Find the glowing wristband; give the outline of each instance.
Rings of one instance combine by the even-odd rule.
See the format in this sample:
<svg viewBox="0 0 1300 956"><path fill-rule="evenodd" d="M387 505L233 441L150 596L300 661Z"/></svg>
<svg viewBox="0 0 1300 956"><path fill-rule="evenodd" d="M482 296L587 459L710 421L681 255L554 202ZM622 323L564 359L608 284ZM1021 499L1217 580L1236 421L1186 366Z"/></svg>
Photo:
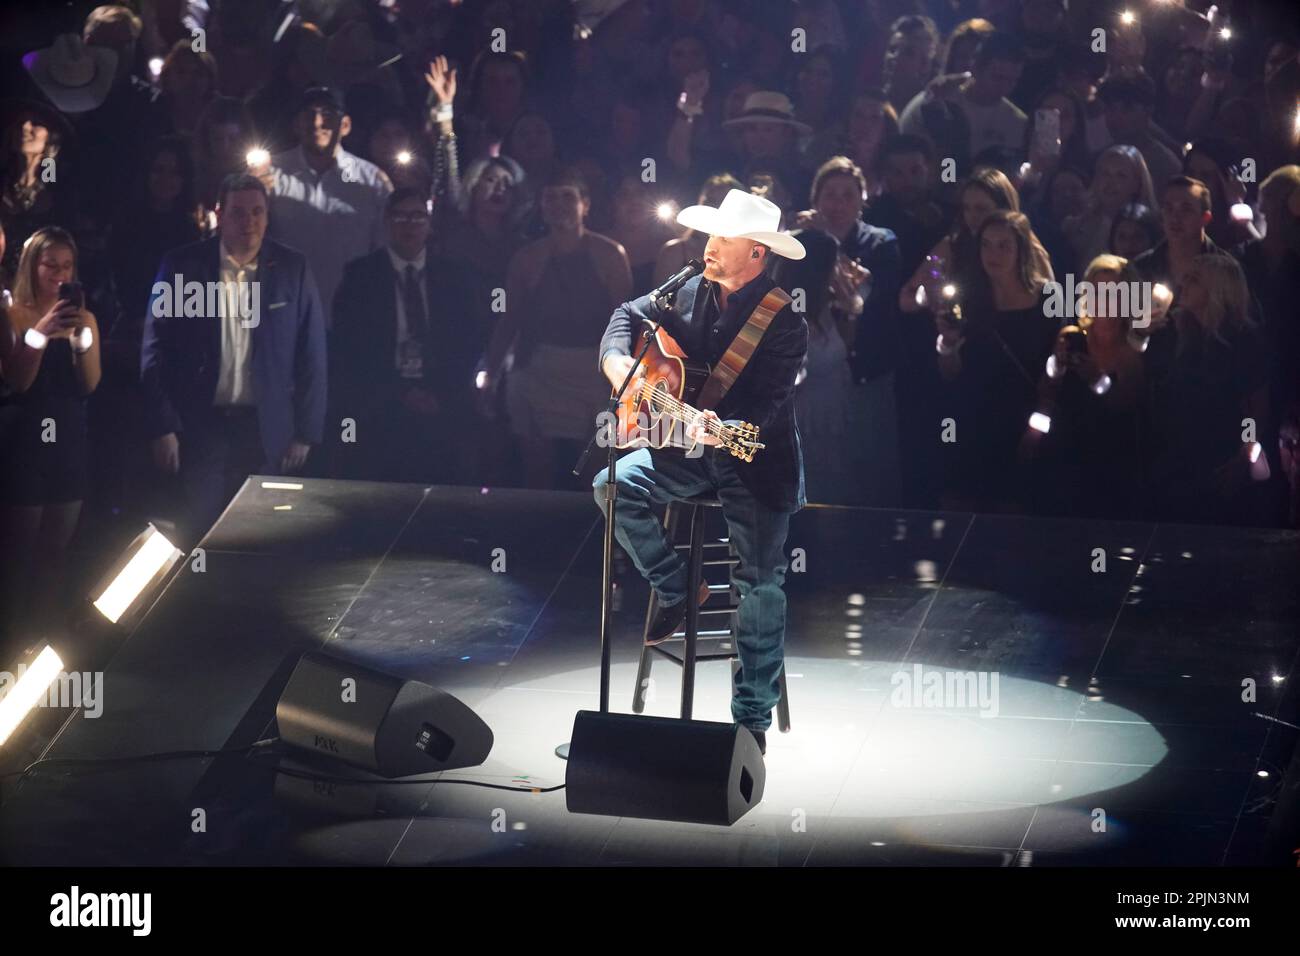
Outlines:
<svg viewBox="0 0 1300 956"><path fill-rule="evenodd" d="M82 354L88 351L94 345L94 338L93 333L90 328L86 326L72 338L72 347L76 353Z"/></svg>
<svg viewBox="0 0 1300 956"><path fill-rule="evenodd" d="M1056 360L1055 354L1050 354L1046 361L1046 373L1048 377L1054 380L1062 378L1065 375L1066 369L1060 367Z"/></svg>
<svg viewBox="0 0 1300 956"><path fill-rule="evenodd" d="M941 333L936 340L936 350L940 355L949 356L956 354L959 348L951 346L946 346L944 342L944 337Z"/></svg>
<svg viewBox="0 0 1300 956"><path fill-rule="evenodd" d="M24 335L24 342L30 348L37 351L43 351L48 342L48 337L34 328L29 328Z"/></svg>

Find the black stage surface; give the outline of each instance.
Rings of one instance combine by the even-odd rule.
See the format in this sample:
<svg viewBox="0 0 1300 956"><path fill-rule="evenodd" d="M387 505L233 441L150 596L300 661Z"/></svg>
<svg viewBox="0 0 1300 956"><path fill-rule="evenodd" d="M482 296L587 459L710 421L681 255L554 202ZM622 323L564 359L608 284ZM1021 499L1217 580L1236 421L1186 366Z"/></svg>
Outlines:
<svg viewBox="0 0 1300 956"><path fill-rule="evenodd" d="M268 754L42 771L4 789L0 853L10 864L610 864L1246 865L1286 861L1290 825L1277 801L1296 741L1300 550L1296 534L1277 531L820 507L796 515L787 546L807 568L789 574L788 670L793 730L769 734L766 799L731 829L568 814L562 795L487 790L449 783L460 778L542 788L563 782L564 765L552 749L568 738L575 710L596 708L602 526L590 495L306 480L302 490L269 490L255 477L205 538L206 571L181 570L153 610L104 667L103 714L67 719L45 756L94 757L244 746L274 733L274 706L298 653L317 647L457 694L493 727L497 743L487 765L410 785L333 786L273 772ZM891 677L934 669L997 673L996 712L897 706ZM629 712L647 589L622 559L614 652L613 709ZM728 721L729 665L709 662L699 668L696 718ZM676 715L679 671L660 661L650 713ZM1094 549L1105 549L1107 571L1093 572ZM1256 700L1243 700L1245 680L1255 681Z"/></svg>

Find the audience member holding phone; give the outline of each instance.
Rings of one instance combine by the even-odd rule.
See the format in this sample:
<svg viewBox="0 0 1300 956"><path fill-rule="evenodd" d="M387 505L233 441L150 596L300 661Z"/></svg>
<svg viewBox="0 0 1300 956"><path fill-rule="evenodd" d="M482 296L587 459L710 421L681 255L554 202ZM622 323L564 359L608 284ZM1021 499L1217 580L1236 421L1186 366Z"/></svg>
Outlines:
<svg viewBox="0 0 1300 956"><path fill-rule="evenodd" d="M46 614L56 598L63 554L75 530L87 484L85 397L95 390L101 377L99 331L94 315L86 310L80 282L76 281L77 248L70 234L58 227L37 230L23 248L10 305L0 321L0 423L0 539L7 568L4 579L12 593L3 596L8 634L17 637L33 613L37 624L55 623Z"/></svg>

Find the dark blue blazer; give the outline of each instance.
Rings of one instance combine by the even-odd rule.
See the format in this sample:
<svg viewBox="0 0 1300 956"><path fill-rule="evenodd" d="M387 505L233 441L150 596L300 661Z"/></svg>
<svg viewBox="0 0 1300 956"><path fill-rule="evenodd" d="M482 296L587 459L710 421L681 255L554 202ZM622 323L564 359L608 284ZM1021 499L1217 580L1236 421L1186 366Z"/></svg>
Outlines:
<svg viewBox="0 0 1300 956"><path fill-rule="evenodd" d="M327 395L326 323L313 277L302 254L268 239L263 244L257 259L260 302L258 323L251 328L253 388L262 444L268 463L278 463L293 440L319 445L322 439ZM172 432L196 434L213 423L213 401L221 366L221 319L216 315L158 317L157 297L151 293L142 342L141 376L151 438ZM162 260L154 283L165 283L169 293L178 273L184 282L220 281L219 238L215 237L172 250Z"/></svg>
<svg viewBox="0 0 1300 956"><path fill-rule="evenodd" d="M764 447L750 463L731 459L742 482L760 502L777 511L795 512L806 504L802 458L794 410L795 379L806 358L809 332L806 320L788 303L774 318L753 356L715 411L723 421L743 420L758 426ZM689 356L707 361L707 357L692 354L692 344L708 340L708 328L700 329L696 314L697 297L706 280L697 275L685 283L676 296L675 308L664 316L663 327ZM619 306L611 317L599 351L601 364L608 353L630 354L642 323L655 309L647 294ZM763 294L775 284L769 276L762 275ZM729 345L740 327L728 330L725 344ZM703 321L717 321L716 314Z"/></svg>

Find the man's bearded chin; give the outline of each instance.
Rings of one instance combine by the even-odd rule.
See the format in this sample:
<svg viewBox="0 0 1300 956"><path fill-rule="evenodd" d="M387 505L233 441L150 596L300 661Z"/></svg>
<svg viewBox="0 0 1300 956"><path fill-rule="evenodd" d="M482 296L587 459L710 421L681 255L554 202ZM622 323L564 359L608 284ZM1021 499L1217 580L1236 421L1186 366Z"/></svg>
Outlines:
<svg viewBox="0 0 1300 956"><path fill-rule="evenodd" d="M310 139L310 149L315 153L322 156L331 154L338 143L340 138L337 130L332 132L328 140L324 146L319 145L318 137L313 133Z"/></svg>

